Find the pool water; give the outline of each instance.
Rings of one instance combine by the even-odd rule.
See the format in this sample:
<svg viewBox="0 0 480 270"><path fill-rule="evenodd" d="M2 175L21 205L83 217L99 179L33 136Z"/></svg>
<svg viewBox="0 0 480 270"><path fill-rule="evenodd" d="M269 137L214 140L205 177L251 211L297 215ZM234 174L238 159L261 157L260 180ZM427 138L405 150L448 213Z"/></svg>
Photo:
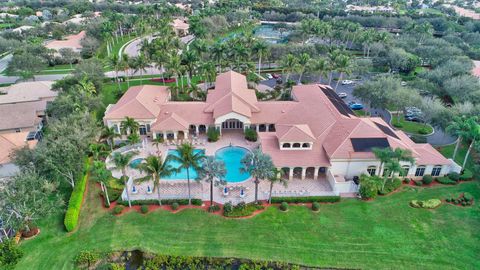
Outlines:
<svg viewBox="0 0 480 270"><path fill-rule="evenodd" d="M236 147L233 146L229 147L225 147L220 149L216 151L215 155L216 159L221 160L225 163L226 171L225 181L230 182L241 182L247 180L251 175L247 173L241 173L239 168L242 168L241 160L246 156L249 151L247 149L240 147Z"/></svg>
<svg viewBox="0 0 480 270"><path fill-rule="evenodd" d="M287 38L290 33L290 31L284 31L282 32L276 29L273 25L269 24L263 24L254 29L254 35L263 39L268 43L274 44L285 43L288 41Z"/></svg>
<svg viewBox="0 0 480 270"><path fill-rule="evenodd" d="M142 162L145 159L141 158L137 158L137 159L132 160L129 164L130 167L134 169L138 168L138 167Z"/></svg>
<svg viewBox="0 0 480 270"><path fill-rule="evenodd" d="M217 150L215 155L216 159L221 160L225 163L226 171L225 181L230 182L240 182L244 181L251 176L247 173L240 173L241 163L241 159L248 153L247 149L240 147L227 147ZM162 179L167 180L187 180L187 169L182 169L178 172L174 173L168 177L162 177ZM175 169L177 169L180 167L180 163L172 159L167 162ZM189 175L191 180L196 179L198 175L196 171L190 168L189 171ZM167 155L172 155L179 156L178 150L169 150ZM204 151L202 150L196 149L196 153Z"/></svg>

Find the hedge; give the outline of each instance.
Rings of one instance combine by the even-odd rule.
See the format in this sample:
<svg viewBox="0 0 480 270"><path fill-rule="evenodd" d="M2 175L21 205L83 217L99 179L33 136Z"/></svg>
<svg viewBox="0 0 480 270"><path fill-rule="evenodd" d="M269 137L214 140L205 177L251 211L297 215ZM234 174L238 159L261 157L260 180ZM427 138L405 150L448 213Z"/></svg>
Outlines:
<svg viewBox="0 0 480 270"><path fill-rule="evenodd" d="M449 185L453 185L457 184L457 182L453 180L452 180L448 177L439 177L435 179L438 183Z"/></svg>
<svg viewBox="0 0 480 270"><path fill-rule="evenodd" d="M173 203L177 203L180 205L188 205L188 199L161 199L162 205L172 205ZM154 199L149 199L151 200L133 200L131 201L131 205L158 205L158 200ZM192 205L202 206L202 200L200 199L193 199L192 197ZM129 206L128 201L123 201L123 200L118 202L118 204Z"/></svg>
<svg viewBox="0 0 480 270"><path fill-rule="evenodd" d="M284 202L291 203L302 203L321 202L326 202L330 203L339 202L340 200L340 196L310 196L308 197L272 197L272 203L280 203Z"/></svg>
<svg viewBox="0 0 480 270"><path fill-rule="evenodd" d="M90 159L86 159L84 167L84 170L82 178L76 184L72 192L68 205L64 220L64 224L67 231L70 232L74 230L77 226L84 195L86 189L88 177L88 173L90 165Z"/></svg>
<svg viewBox="0 0 480 270"><path fill-rule="evenodd" d="M460 176L460 180L464 181L469 180L471 180L473 177L473 173L469 169L465 169L461 175Z"/></svg>

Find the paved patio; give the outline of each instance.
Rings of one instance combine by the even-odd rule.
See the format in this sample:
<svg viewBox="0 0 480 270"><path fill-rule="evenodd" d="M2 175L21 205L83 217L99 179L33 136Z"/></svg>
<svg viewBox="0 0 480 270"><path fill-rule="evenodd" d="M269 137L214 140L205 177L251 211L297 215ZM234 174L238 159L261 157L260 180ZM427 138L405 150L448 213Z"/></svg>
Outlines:
<svg viewBox="0 0 480 270"><path fill-rule="evenodd" d="M324 176L316 180L310 179L303 180L295 178L289 182L287 188L279 184L275 185L273 189L272 195L277 197L286 196L323 196L334 195L332 188ZM232 145L235 146L240 146L251 150L258 147L259 143L254 143L246 141L241 131L224 131L220 140L212 143L206 142L207 138L201 135L194 139L191 137L187 140L194 143L196 148L205 150L206 155L214 155L218 149ZM239 183L230 183L226 185L228 191L228 195L224 196L224 186L214 187L214 201L223 204L230 201L235 204L242 202L250 202L254 201L255 191L255 185L253 179L249 179ZM163 180L160 185L161 197L166 199L183 198L188 198L187 180ZM169 149L176 149L176 145L169 143L165 143L157 146L147 140L132 149L123 152L136 151L137 153L133 159L141 158L145 158L150 155L155 155L160 154L164 158ZM131 200L157 199L156 191L153 191L153 180L143 181L134 180L133 182L136 190L135 194L132 193L133 187L129 188ZM204 200L210 200L210 184L204 181L198 182L193 179L191 181L191 192L192 198L198 198ZM268 181L260 181L258 196L260 200L268 200L270 184ZM127 167L126 172L128 176L134 179L139 179L143 178L147 175L139 170ZM107 158L107 168L112 169L112 175L117 178L121 178L121 171L113 169L113 163ZM244 197L240 196L241 190L244 190Z"/></svg>

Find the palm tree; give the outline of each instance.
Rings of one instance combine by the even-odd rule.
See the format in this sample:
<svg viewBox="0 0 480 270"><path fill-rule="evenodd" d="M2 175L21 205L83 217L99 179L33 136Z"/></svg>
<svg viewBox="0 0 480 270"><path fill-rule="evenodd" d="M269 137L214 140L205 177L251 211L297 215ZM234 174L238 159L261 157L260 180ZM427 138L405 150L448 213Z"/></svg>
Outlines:
<svg viewBox="0 0 480 270"><path fill-rule="evenodd" d="M282 58L281 63L283 70L284 74L285 72L286 74L285 82L288 82L290 75L290 74L298 68L298 60L293 54L289 54Z"/></svg>
<svg viewBox="0 0 480 270"><path fill-rule="evenodd" d="M132 118L127 116L124 121L121 122L121 132L127 135L135 133L139 130L139 126L138 122L134 121L136 120Z"/></svg>
<svg viewBox="0 0 480 270"><path fill-rule="evenodd" d="M468 128L468 132L464 138L470 141L470 145L469 146L462 165L462 169L465 168L468 159L472 148L476 142L480 141L480 125L478 121L478 117L475 116L471 117L466 120L466 124Z"/></svg>
<svg viewBox="0 0 480 270"><path fill-rule="evenodd" d="M313 71L318 72L319 74L318 82L321 83L322 78L328 76L329 67L328 62L325 58L319 57L320 58L312 59L309 63L309 69Z"/></svg>
<svg viewBox="0 0 480 270"><path fill-rule="evenodd" d="M98 143L100 144L94 143L93 143L89 145L89 151L95 161L99 160L99 157L104 155L108 153L107 146L103 143Z"/></svg>
<svg viewBox="0 0 480 270"><path fill-rule="evenodd" d="M147 58L146 58L144 54L140 54L139 56L135 58L136 60L136 65L135 72L140 71L141 81L141 85L143 85L143 73L147 71L146 69L149 67L150 67L150 65Z"/></svg>
<svg viewBox="0 0 480 270"><path fill-rule="evenodd" d="M175 74L176 81L176 85L177 87L179 86L178 82L180 77L181 71L181 61L180 57L176 54L172 54L171 56L170 54L169 60L166 66L167 70L168 70L174 74Z"/></svg>
<svg viewBox="0 0 480 270"><path fill-rule="evenodd" d="M128 55L124 53L123 52L121 59L121 60L119 65L121 70L123 70L125 75L127 84L127 88L131 87L130 86L129 81L129 67L130 69L129 62L130 60Z"/></svg>
<svg viewBox="0 0 480 270"><path fill-rule="evenodd" d="M191 85L191 80L193 76L194 71L195 71L198 60L198 57L195 51L191 50L186 50L182 55L181 61L184 66L185 66L187 73L187 83L190 88Z"/></svg>
<svg viewBox="0 0 480 270"><path fill-rule="evenodd" d="M258 58L258 74L260 77L262 62L262 58L266 56L269 52L269 47L262 41L258 41L253 45L253 49L256 54Z"/></svg>
<svg viewBox="0 0 480 270"><path fill-rule="evenodd" d="M151 177L154 183L154 190L156 189L157 193L157 197L159 205L161 205L160 185L160 181L162 177L168 177L174 172L174 168L168 162L171 156L167 156L164 162L161 156L155 156L151 155L153 156L149 156L144 160L147 162L139 164L139 171L146 172L149 177Z"/></svg>
<svg viewBox="0 0 480 270"><path fill-rule="evenodd" d="M132 145L140 143L141 139L140 136L136 133L131 133L133 134L128 135L127 140L128 144Z"/></svg>
<svg viewBox="0 0 480 270"><path fill-rule="evenodd" d="M197 151L193 145L189 143L185 143L176 147L179 154L178 156L172 155L172 159L180 163L178 170L185 169L187 173L187 182L188 192L189 206L191 203L190 177L190 168L198 172L202 169L201 166L201 162L204 158L204 155L202 151Z"/></svg>
<svg viewBox="0 0 480 270"><path fill-rule="evenodd" d="M286 187L288 184L288 180L284 178L283 177L283 171L279 169L275 168L273 168L271 177L269 177L266 179L270 182L269 199L269 204L271 204L272 194L272 192L274 184L279 183Z"/></svg>
<svg viewBox="0 0 480 270"><path fill-rule="evenodd" d="M299 69L300 73L299 75L298 84L302 83L301 82L301 80L305 71L308 67L307 63L308 64L310 60L310 55L306 53L302 53L298 59Z"/></svg>
<svg viewBox="0 0 480 270"><path fill-rule="evenodd" d="M377 159L380 161L380 164L378 172L378 176L381 176L383 169L383 165L390 160L392 154L392 150L389 148L373 148L372 151Z"/></svg>
<svg viewBox="0 0 480 270"><path fill-rule="evenodd" d="M129 207L131 207L131 203L129 194L129 190L127 184L126 168L129 164L131 160L136 153L132 152L130 152L123 154L116 152L113 156L113 161L115 168L121 170L122 174L122 178L124 182L125 189L127 198L129 205Z"/></svg>
<svg viewBox="0 0 480 270"><path fill-rule="evenodd" d="M274 166L270 156L263 153L260 149L256 149L246 155L241 161L243 167L239 169L243 173L248 173L255 178L255 202L258 203L258 184L260 183L260 179L266 179L272 177L273 171Z"/></svg>
<svg viewBox="0 0 480 270"><path fill-rule="evenodd" d="M117 82L118 86L118 90L121 91L121 87L118 75L119 70L123 68L121 65L121 60L117 54L114 54L109 57L109 65L114 69L115 73L115 79Z"/></svg>
<svg viewBox="0 0 480 270"><path fill-rule="evenodd" d="M336 69L339 73L339 77L335 87L335 91L336 91L339 84L342 79L343 75L344 74L348 74L350 73L351 65L350 57L346 55L339 55L336 59L336 64L335 62Z"/></svg>
<svg viewBox="0 0 480 270"><path fill-rule="evenodd" d="M156 145L157 151L157 153L161 153L160 152L159 146L164 142L164 138L162 137L158 137L160 136L156 137L152 140L152 143L155 147Z"/></svg>
<svg viewBox="0 0 480 270"><path fill-rule="evenodd" d="M210 49L210 53L211 57L215 60L217 68L218 66L221 73L221 62L223 59L225 55L225 47L223 44L225 43L215 43Z"/></svg>
<svg viewBox="0 0 480 270"><path fill-rule="evenodd" d="M121 135L117 133L113 127L111 127L105 126L102 132L101 137L106 140L111 150L113 150L114 140L116 137L120 137Z"/></svg>
<svg viewBox="0 0 480 270"><path fill-rule="evenodd" d="M458 152L459 147L462 143L463 138L465 138L469 132L469 128L466 122L467 119L464 117L455 117L451 123L447 126L446 131L454 136L458 137L454 150L454 152L452 158L454 161L456 157Z"/></svg>
<svg viewBox="0 0 480 270"><path fill-rule="evenodd" d="M213 156L206 156L202 164L202 170L199 171L199 179L203 179L210 184L210 205L213 205L213 190L214 186L223 185L227 184L224 178L226 174L226 170L224 162L218 160Z"/></svg>

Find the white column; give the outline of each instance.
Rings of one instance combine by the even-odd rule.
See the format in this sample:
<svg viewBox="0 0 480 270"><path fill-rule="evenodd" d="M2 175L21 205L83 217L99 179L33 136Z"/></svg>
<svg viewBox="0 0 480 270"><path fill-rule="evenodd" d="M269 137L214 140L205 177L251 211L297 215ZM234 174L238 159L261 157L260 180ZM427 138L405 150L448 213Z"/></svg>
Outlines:
<svg viewBox="0 0 480 270"><path fill-rule="evenodd" d="M318 177L318 175L319 167L314 167L315 171L314 172L314 179L315 181Z"/></svg>
<svg viewBox="0 0 480 270"><path fill-rule="evenodd" d="M218 124L214 127L217 127L215 128L219 130L219 133L221 136L222 132L221 123L219 126Z"/></svg>
<svg viewBox="0 0 480 270"><path fill-rule="evenodd" d="M185 136L184 134L184 136L185 138L183 139L188 139L189 131L188 129L184 131Z"/></svg>
<svg viewBox="0 0 480 270"><path fill-rule="evenodd" d="M293 168L289 168L289 180L292 180L293 178Z"/></svg>
<svg viewBox="0 0 480 270"><path fill-rule="evenodd" d="M195 132L197 136L199 133L199 125L195 125Z"/></svg>
<svg viewBox="0 0 480 270"><path fill-rule="evenodd" d="M177 138L178 132L176 131L173 132L174 136L174 140L178 139Z"/></svg>
<svg viewBox="0 0 480 270"><path fill-rule="evenodd" d="M259 130L259 124L257 124L256 127L256 131L258 134Z"/></svg>
<svg viewBox="0 0 480 270"><path fill-rule="evenodd" d="M306 167L302 167L301 178L303 181L305 179L306 175Z"/></svg>

